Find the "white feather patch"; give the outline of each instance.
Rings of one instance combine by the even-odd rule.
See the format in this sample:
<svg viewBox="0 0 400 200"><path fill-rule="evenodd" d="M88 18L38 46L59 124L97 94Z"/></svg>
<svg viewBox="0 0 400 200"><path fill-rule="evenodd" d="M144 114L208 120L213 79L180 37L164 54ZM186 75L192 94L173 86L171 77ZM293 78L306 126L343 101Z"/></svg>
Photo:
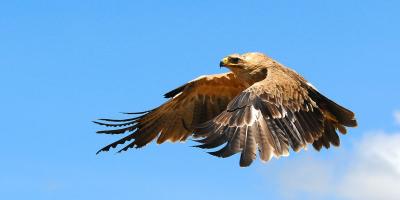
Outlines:
<svg viewBox="0 0 400 200"><path fill-rule="evenodd" d="M309 82L307 82L307 85L318 91L318 89L313 85Z"/></svg>

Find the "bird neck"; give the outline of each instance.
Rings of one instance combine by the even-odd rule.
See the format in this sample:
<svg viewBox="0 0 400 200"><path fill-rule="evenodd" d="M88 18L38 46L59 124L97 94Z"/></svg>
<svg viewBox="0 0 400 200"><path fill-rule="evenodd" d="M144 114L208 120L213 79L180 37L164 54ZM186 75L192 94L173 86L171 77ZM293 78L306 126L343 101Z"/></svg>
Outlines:
<svg viewBox="0 0 400 200"><path fill-rule="evenodd" d="M248 86L253 85L253 84L262 80L265 79L268 73L268 69L266 68L259 68L251 70L247 70L232 68L231 70L238 78L240 80Z"/></svg>

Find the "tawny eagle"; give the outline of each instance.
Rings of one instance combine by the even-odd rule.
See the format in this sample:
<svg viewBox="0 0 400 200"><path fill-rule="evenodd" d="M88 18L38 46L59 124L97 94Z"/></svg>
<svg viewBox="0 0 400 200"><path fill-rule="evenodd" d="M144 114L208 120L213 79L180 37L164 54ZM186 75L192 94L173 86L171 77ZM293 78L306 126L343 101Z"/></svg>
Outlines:
<svg viewBox="0 0 400 200"><path fill-rule="evenodd" d="M273 157L287 156L291 147L296 153L311 143L318 152L322 147L339 146L340 140L337 131L343 134L347 132L346 127L357 127L357 122L353 112L337 104L323 95L300 75L265 55L261 53L247 53L242 55L232 54L222 59L219 66L228 68L232 72L220 74L201 76L165 94L168 101L155 109L139 113L129 113L139 115L131 118L119 120L109 119L101 119L94 123L110 127L122 127L117 129L99 131L96 133L109 134L123 134L129 131L128 135L117 141L102 148L99 152L108 150L128 141L131 141L118 152L134 148L140 148L155 140L160 144L166 141L184 141L191 136L198 139L196 141L200 143L197 147L208 149L224 146L210 154L224 158L240 152L240 166L248 166L256 159L257 150L261 160L268 161Z"/></svg>

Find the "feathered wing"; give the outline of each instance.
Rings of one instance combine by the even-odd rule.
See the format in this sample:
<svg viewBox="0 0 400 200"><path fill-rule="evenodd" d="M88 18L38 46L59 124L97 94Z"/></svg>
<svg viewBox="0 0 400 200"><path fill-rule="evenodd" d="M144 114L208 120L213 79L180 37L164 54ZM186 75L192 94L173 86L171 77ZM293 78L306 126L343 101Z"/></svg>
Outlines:
<svg viewBox="0 0 400 200"><path fill-rule="evenodd" d="M225 110L229 102L242 91L246 88L240 81L239 82L233 73L226 73L222 74L203 76L192 81L165 94L165 98L171 98L167 102L157 108L150 111L139 113L129 113L132 114L142 114L133 118L120 120L102 119L94 123L110 127L123 127L110 130L99 131L96 133L109 134L122 134L126 132L131 132L127 136L101 149L98 153L102 151L107 151L111 148L115 148L116 146L132 140L132 142L119 151L125 151L133 147L139 148L144 146L157 138L157 143L162 143L168 140L173 142L178 141L183 141L193 133L194 127L213 118Z"/></svg>
<svg viewBox="0 0 400 200"><path fill-rule="evenodd" d="M336 130L339 130L340 133L344 134L348 133L346 127L357 127L357 122L355 118L355 114L351 111L337 104L317 91L314 87L308 87L308 93L311 99L312 99L316 102L318 106L323 112L325 120L324 127L324 133L321 138L320 138L313 143L314 148L319 151L322 147L329 148L331 143L335 146L340 146L340 141L338 135L336 134Z"/></svg>
<svg viewBox="0 0 400 200"><path fill-rule="evenodd" d="M336 132L338 125L344 126L355 125L353 124L341 124L336 120L334 125L326 115L331 115L335 118L331 111L325 110L318 105L321 102L315 102L319 99L314 99L309 96L310 87L305 83L301 77L297 78L288 73L274 69L268 71L267 78L254 84L232 100L224 111L212 120L208 121L195 129L195 136L204 137L204 139L198 140L202 144L197 147L209 149L224 145L221 149L210 154L220 157L227 157L235 154L241 152L240 166L249 166L255 158L258 150L260 158L264 161L269 161L273 156L277 157L284 156L289 154L289 147L296 151L306 147L310 143L317 143L316 148L321 144L328 148L330 144L339 145L339 138ZM355 122L353 113L350 117Z"/></svg>

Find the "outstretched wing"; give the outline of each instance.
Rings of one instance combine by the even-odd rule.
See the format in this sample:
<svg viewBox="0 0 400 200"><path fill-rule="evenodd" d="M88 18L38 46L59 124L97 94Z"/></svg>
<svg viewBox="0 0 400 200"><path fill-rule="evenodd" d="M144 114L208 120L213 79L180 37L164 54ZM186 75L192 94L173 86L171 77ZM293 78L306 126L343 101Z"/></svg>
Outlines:
<svg viewBox="0 0 400 200"><path fill-rule="evenodd" d="M144 146L156 138L159 144L169 140L173 142L178 141L183 141L192 134L194 127L213 118L225 110L229 102L242 91L246 88L236 77L233 73L226 73L216 75L202 76L164 95L171 99L159 107L151 111L139 113L129 113L132 114L143 114L133 118L120 120L102 119L94 123L110 127L124 127L118 129L99 131L96 133L111 134L122 134L126 132L131 132L129 135L101 149L98 153L102 151L107 151L111 148L115 148L118 144L123 144L128 141L134 140L118 152L125 151L133 147L139 148Z"/></svg>
<svg viewBox="0 0 400 200"><path fill-rule="evenodd" d="M237 153L241 152L240 166L249 166L256 157L257 149L258 149L260 157L263 161L269 161L273 156L278 157L289 154L289 147L296 151L305 148L308 143L313 143L322 137L329 144L339 145L339 138L336 132L336 126L326 119L325 113L309 95L309 86L305 83L301 77L297 78L291 73L287 73L280 70L273 69L268 72L267 77L263 80L254 84L245 90L230 102L226 110L215 118L203 124L195 130L195 136L206 137L198 142L203 143L197 147L211 149L225 144L224 148L210 154L220 157L227 157Z"/></svg>

